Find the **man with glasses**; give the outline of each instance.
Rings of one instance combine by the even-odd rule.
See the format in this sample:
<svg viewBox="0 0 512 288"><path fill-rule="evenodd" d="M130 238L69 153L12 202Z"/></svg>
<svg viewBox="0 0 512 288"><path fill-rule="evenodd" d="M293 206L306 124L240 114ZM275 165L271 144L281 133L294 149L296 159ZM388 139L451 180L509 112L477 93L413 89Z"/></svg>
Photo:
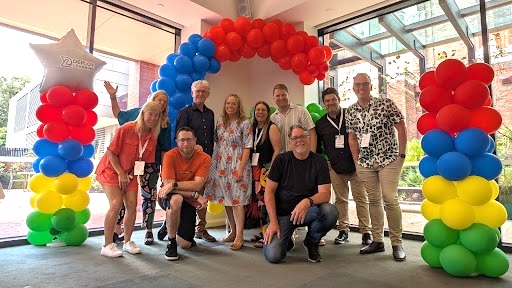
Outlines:
<svg viewBox="0 0 512 288"><path fill-rule="evenodd" d="M178 259L177 247L178 245L183 249L187 249L195 245L194 236L195 232L195 228L196 211L206 210L207 200L197 192L203 189L207 179L211 162L211 157L204 152L195 150L196 138L193 130L188 127L181 127L177 132L175 137L178 147L166 152L163 158L162 171L163 186L158 193L160 207L166 210L166 219L168 235L169 240L165 254L165 258L170 261Z"/></svg>
<svg viewBox="0 0 512 288"><path fill-rule="evenodd" d="M278 155L275 159L267 177L265 196L265 201L270 220L264 235L264 256L269 263L277 263L283 260L286 256L288 244L292 239L292 233L298 227L308 226L308 231L303 243L308 255L308 260L312 262L320 262L319 243L321 238L327 234L334 226L338 217L338 212L334 205L330 204L330 180L327 162L322 156L310 151L310 137L305 127L299 124L290 126L288 134L291 150Z"/></svg>
<svg viewBox="0 0 512 288"><path fill-rule="evenodd" d="M176 120L176 131L183 127L190 127L194 131L197 138L197 144L202 147L203 151L211 157L213 153L214 141L213 142L214 130L214 112L205 105L206 100L210 94L210 88L209 83L205 80L199 80L192 83L191 88L192 92L193 102L179 111ZM205 227L206 225L206 210L198 210L197 213L195 238L203 239L209 242L216 242L216 240L213 236L209 234ZM167 232L164 224L158 233L158 238L163 241ZM204 189L197 191L203 196Z"/></svg>
<svg viewBox="0 0 512 288"><path fill-rule="evenodd" d="M407 140L404 117L394 102L390 99L374 97L369 94L372 88L370 77L364 73L359 73L354 78L353 90L357 96L357 102L347 109L347 132L349 132L349 145L356 167L357 174L365 186L369 200L369 208L372 227L373 242L360 250L360 254L370 254L385 251L383 239L384 233L384 209L386 213L389 229L389 233L393 251L393 256L396 261L406 261L406 255L402 247L402 213L398 201L397 188L402 167L404 163ZM395 128L397 132L398 139L395 133Z"/></svg>

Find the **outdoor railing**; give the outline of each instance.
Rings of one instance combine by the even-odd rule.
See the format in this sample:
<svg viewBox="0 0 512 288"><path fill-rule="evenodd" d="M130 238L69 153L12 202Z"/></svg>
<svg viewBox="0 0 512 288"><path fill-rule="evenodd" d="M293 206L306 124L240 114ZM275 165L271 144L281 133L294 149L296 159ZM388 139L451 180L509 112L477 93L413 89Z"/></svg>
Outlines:
<svg viewBox="0 0 512 288"><path fill-rule="evenodd" d="M23 157L27 155L27 153L33 150L29 148L12 148L0 147L0 156L7 157Z"/></svg>

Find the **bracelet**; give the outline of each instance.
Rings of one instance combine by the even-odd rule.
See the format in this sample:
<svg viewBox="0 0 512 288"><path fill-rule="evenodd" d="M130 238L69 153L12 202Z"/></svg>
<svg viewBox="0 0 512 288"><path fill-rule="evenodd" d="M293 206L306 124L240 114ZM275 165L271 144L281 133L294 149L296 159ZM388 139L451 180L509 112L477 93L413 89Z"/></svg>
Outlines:
<svg viewBox="0 0 512 288"><path fill-rule="evenodd" d="M191 193L190 197L196 199L195 196L196 196L196 192L191 192Z"/></svg>
<svg viewBox="0 0 512 288"><path fill-rule="evenodd" d="M110 100L116 100L116 95L112 95L114 96L110 95Z"/></svg>
<svg viewBox="0 0 512 288"><path fill-rule="evenodd" d="M197 192L193 192L195 193L194 199L197 200L198 200L201 195Z"/></svg>

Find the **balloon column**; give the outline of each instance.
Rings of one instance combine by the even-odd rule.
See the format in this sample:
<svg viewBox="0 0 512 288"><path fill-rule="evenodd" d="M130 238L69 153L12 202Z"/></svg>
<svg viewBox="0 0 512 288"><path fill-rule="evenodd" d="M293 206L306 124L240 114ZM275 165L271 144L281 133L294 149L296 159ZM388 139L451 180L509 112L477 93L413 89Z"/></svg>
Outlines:
<svg viewBox="0 0 512 288"><path fill-rule="evenodd" d="M420 173L426 178L421 189L425 197L421 207L422 214L429 221L424 228L425 241L421 249L422 258L429 266L442 268L453 276L462 277L480 274L490 277L500 277L510 269L508 259L502 250L496 248L500 238L498 227L504 224L507 218L506 209L496 199L499 193L498 185L494 180L501 173L502 165L499 159L493 154L494 142L489 135L498 130L502 121L500 113L490 106L491 102L488 86L493 81L494 71L489 65L482 63L471 64L467 68L460 60L448 59L439 64L435 71L429 71L422 75L419 82L421 92L419 102L427 112L421 116L417 123L418 131L424 135L420 143L427 156L421 159L419 166Z"/></svg>
<svg viewBox="0 0 512 288"><path fill-rule="evenodd" d="M94 165L90 159L94 153L94 147L91 143L95 137L94 126L99 119L93 109L98 103L98 97L92 90L93 77L106 63L93 56L84 49L72 29L59 42L50 44L34 44L30 45L46 69L40 92L41 105L36 109L36 117L41 123L37 130L38 139L32 148L38 158L33 164L35 174L29 181L29 188L33 193L29 204L36 210L29 214L26 220L29 231L26 239L32 244L38 246L47 244L57 238L67 245L77 246L82 244L88 237L88 231L84 224L88 222L90 216L88 191L92 185L91 175Z"/></svg>

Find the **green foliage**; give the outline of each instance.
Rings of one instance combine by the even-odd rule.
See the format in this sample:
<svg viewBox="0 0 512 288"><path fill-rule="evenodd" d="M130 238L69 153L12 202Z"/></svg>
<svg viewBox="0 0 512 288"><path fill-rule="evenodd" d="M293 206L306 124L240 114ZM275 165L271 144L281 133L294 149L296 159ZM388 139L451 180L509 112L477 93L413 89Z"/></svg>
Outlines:
<svg viewBox="0 0 512 288"><path fill-rule="evenodd" d="M399 184L400 187L421 187L424 180L423 176L421 175L417 166L409 166L403 168L400 179Z"/></svg>
<svg viewBox="0 0 512 288"><path fill-rule="evenodd" d="M421 141L417 139L413 139L408 141L407 145L406 154L406 162L419 162L425 155L425 154L421 146Z"/></svg>
<svg viewBox="0 0 512 288"><path fill-rule="evenodd" d="M8 108L10 99L14 96L25 87L25 85L31 81L30 77L24 76L15 76L9 79L8 79L0 75L0 127L7 127Z"/></svg>
<svg viewBox="0 0 512 288"><path fill-rule="evenodd" d="M6 141L7 128L5 127L0 127L0 147L5 147Z"/></svg>

